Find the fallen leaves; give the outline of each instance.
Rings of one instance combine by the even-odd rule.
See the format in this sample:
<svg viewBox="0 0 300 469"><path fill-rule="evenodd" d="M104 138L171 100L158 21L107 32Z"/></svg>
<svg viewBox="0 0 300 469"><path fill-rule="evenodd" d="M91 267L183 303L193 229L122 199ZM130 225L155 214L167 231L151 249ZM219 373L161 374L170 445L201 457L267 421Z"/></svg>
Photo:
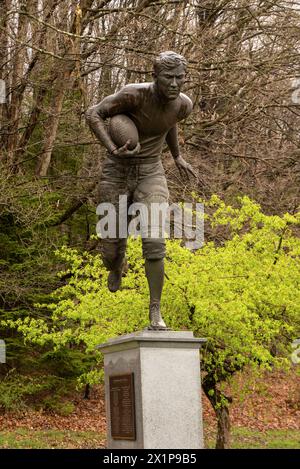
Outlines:
<svg viewBox="0 0 300 469"><path fill-rule="evenodd" d="M300 429L300 377L295 370L289 373L279 372L265 373L255 380L242 401L239 398L240 390L244 388L249 378L246 373L237 378L234 389L229 390L234 399L230 409L231 422L233 427L245 427L262 431L273 429ZM15 430L23 428L34 430L56 430L87 431L105 433L106 429L104 390L102 386L94 386L91 391L91 399L84 399L78 394L72 399L76 409L69 416L63 416L43 411L34 411L30 409L18 415L9 413L0 416L0 430ZM207 398L203 394L203 416L206 430L210 433L216 424L215 414Z"/></svg>

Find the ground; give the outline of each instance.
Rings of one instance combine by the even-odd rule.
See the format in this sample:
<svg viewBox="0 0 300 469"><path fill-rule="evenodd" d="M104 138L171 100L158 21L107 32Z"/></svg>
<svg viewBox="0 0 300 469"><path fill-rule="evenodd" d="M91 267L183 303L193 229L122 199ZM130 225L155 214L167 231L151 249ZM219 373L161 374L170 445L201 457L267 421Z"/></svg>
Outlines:
<svg viewBox="0 0 300 469"><path fill-rule="evenodd" d="M300 448L300 381L299 370L295 368L290 372L269 372L255 379L251 373L244 373L236 378L234 385L229 388L234 400L230 410L232 426L232 433L231 448ZM84 399L78 394L74 400L75 410L68 417L44 412L35 412L29 409L21 414L15 415L7 413L0 416L0 448L105 448L105 441L106 423L105 419L103 386L95 386L92 390L90 399ZM214 447L216 431L216 423L213 411L207 399L203 395L203 411L205 446L210 448Z"/></svg>

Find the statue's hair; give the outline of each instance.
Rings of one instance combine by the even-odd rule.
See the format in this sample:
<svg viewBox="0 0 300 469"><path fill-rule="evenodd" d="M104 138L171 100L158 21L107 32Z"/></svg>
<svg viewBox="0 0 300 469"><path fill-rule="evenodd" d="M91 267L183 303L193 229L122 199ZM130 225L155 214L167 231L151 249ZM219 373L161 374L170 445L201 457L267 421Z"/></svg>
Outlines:
<svg viewBox="0 0 300 469"><path fill-rule="evenodd" d="M162 70L166 69L170 69L179 65L183 65L186 70L187 65L187 61L183 56L172 51L167 51L160 53L154 60L153 65L154 71L154 75L158 75Z"/></svg>

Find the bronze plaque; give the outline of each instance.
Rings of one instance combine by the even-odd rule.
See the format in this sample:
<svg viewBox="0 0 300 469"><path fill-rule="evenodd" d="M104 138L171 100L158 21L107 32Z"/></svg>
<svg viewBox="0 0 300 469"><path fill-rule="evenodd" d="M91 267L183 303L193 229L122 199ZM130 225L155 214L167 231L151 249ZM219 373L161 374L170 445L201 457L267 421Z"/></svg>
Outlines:
<svg viewBox="0 0 300 469"><path fill-rule="evenodd" d="M109 377L110 406L111 428L111 435L113 439L124 440L136 440L135 408L134 385L134 375L132 372L131 374L127 374L112 376Z"/></svg>

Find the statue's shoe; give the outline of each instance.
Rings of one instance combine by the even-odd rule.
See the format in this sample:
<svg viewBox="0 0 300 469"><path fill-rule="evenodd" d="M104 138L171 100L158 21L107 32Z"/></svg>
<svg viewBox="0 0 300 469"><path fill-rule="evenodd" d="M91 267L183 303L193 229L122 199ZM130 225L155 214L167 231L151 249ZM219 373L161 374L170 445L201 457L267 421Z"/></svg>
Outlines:
<svg viewBox="0 0 300 469"><path fill-rule="evenodd" d="M150 324L148 327L149 330L170 330L166 325L163 319L162 318L160 310L160 302L157 300L153 300L150 302L149 313Z"/></svg>
<svg viewBox="0 0 300 469"><path fill-rule="evenodd" d="M110 292L115 292L119 290L121 285L122 277L122 269L117 269L119 270L110 271L109 275L108 276L108 281L107 285Z"/></svg>

